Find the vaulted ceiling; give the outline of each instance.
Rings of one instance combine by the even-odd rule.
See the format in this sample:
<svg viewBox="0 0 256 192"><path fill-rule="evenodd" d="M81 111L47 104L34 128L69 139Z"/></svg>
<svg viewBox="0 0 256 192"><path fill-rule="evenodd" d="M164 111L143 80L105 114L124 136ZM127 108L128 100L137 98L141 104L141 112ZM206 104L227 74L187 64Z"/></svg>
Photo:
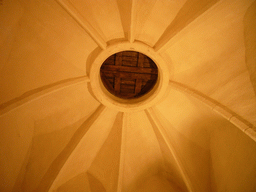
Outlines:
<svg viewBox="0 0 256 192"><path fill-rule="evenodd" d="M0 191L111 191L191 191L195 192L216 191L256 191L256 185L256 56L256 2L252 0L46 0L1 0L0 8L0 128ZM119 100L115 100L117 107L108 105L95 94L102 88L93 86L93 77L92 72L101 56L119 48L125 44L129 51L146 47L144 54L153 55L161 60L158 66L166 65L166 69L159 74L159 80L164 73L169 78L165 89L155 103L147 104L142 108L132 109L130 101L122 101L122 107L118 105ZM132 106L139 105L142 100Z"/></svg>

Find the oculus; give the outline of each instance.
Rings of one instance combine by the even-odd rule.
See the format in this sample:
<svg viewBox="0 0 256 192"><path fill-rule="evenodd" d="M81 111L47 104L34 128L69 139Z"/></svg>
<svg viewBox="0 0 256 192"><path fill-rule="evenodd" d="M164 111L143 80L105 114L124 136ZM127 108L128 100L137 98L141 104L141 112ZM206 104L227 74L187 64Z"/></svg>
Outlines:
<svg viewBox="0 0 256 192"><path fill-rule="evenodd" d="M100 69L100 76L103 84L108 91L115 96L124 99L132 99L140 97L146 94L152 90L156 83L158 78L158 69L155 63L147 56L141 53L134 51L123 51L114 54L107 58L102 65Z"/></svg>

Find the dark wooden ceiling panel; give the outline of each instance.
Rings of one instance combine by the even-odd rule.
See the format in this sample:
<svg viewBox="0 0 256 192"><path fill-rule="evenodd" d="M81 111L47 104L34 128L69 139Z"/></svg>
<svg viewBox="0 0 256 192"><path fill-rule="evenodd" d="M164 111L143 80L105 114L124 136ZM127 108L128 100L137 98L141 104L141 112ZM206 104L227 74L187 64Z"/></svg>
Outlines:
<svg viewBox="0 0 256 192"><path fill-rule="evenodd" d="M100 71L101 79L104 85L109 92L116 96L124 99L128 99L137 98L149 92L153 88L156 83L158 76L158 70L155 64L150 58L143 54L138 52L132 51L125 51L114 54L107 59L105 61L102 65Z"/></svg>

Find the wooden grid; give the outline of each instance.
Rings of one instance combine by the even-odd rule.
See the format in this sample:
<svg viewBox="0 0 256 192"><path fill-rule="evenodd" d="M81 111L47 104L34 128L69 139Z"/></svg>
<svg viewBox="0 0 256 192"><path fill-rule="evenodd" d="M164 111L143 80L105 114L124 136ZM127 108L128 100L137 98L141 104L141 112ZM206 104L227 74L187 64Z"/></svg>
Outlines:
<svg viewBox="0 0 256 192"><path fill-rule="evenodd" d="M155 64L150 58L145 55L138 52L130 51L120 52L115 54L111 56L105 61L101 67L100 72L101 78L104 85L108 91L116 96L121 98L128 99L137 98L149 92L153 88L156 83L158 76L158 70Z"/></svg>

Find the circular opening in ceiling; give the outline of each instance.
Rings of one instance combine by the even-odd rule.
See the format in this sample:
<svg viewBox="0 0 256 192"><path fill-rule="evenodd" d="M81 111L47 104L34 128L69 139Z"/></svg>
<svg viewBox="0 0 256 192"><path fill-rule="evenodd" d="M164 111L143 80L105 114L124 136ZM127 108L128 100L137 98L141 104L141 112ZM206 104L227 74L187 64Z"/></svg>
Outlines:
<svg viewBox="0 0 256 192"><path fill-rule="evenodd" d="M124 112L132 112L146 109L151 107L165 97L166 93L168 89L169 81L169 69L166 64L165 60L152 48L145 44L141 42L132 42L134 43L126 42L118 42L108 46L105 50L98 50L91 56L92 64L90 68L89 78L90 80L90 91L95 98L103 105L112 109L117 110ZM138 53L145 55L156 65L155 69L157 69L157 77L155 83L147 92L140 96L136 96L133 98L127 98L116 96L108 90L106 85L104 85L104 81L101 76L101 68L104 62L110 57L121 52L129 52L136 53L138 59ZM113 90L115 86L112 84ZM143 68L147 69L146 67ZM123 61L123 55L122 58Z"/></svg>
<svg viewBox="0 0 256 192"><path fill-rule="evenodd" d="M101 80L106 89L113 95L122 99L133 99L138 98L146 94L152 90L156 83L158 78L158 69L155 63L147 56L141 53L134 51L123 51L114 54L107 58L102 65L100 69L100 74Z"/></svg>

